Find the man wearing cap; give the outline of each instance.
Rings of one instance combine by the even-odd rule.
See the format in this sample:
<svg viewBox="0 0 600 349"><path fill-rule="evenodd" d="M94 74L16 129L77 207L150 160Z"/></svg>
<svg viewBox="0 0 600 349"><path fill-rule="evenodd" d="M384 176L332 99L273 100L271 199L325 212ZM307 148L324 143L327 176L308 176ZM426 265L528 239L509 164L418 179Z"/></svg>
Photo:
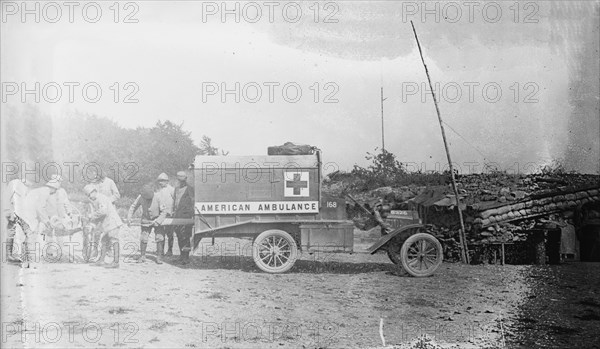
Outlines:
<svg viewBox="0 0 600 349"><path fill-rule="evenodd" d="M50 180L42 187L29 190L23 196L23 188L16 183L12 184L22 188L14 190L5 193L12 197L13 203L7 207L8 211L5 214L9 222L7 227L8 233L8 239L11 243L10 250L12 255L12 244L16 231L16 225L21 226L25 236L25 241L23 244L23 267L29 267L29 262L33 261L33 253L35 253L35 241L37 237L37 233L43 232L50 228L50 218L46 209L46 206L49 199L60 187L60 182L55 180ZM15 191L21 191L19 194ZM14 195L20 195L18 198Z"/></svg>
<svg viewBox="0 0 600 349"><path fill-rule="evenodd" d="M113 204L120 198L120 194L118 189L115 183L111 178L104 176L101 168L96 164L96 166L89 166L92 173L91 178L91 184L95 186L99 193L104 195L108 197ZM97 257L99 253L98 249L101 247L102 243L99 239L102 234L96 232L92 233L93 244L90 246L92 250L91 254L90 259L93 259Z"/></svg>
<svg viewBox="0 0 600 349"><path fill-rule="evenodd" d="M61 229L73 228L73 224L77 221L71 219L72 211L72 207L67 192L62 186L56 190L55 194L50 196L46 207L48 214L51 218L50 221L53 232L51 236L48 236L50 241L62 247L62 239L58 238L54 232L54 230ZM63 181L62 176L56 174L51 176L51 181L56 181L60 183ZM53 251L48 251L48 254L54 255Z"/></svg>
<svg viewBox="0 0 600 349"><path fill-rule="evenodd" d="M141 192L137 197L133 204L130 207L128 212L127 223L130 227L133 215L138 208L142 207L140 242L140 257L137 263L141 263L145 262L145 255L149 236L152 230L152 226L149 222L151 221L150 212L150 207L154 194L154 188L152 184L145 184Z"/></svg>
<svg viewBox="0 0 600 349"><path fill-rule="evenodd" d="M56 194L51 196L47 206L48 212L51 217L56 216L62 220L66 219L71 213L71 206L69 198L67 193L65 189L61 187L57 189ZM64 180L61 175L51 175L51 181L56 181L60 183Z"/></svg>
<svg viewBox="0 0 600 349"><path fill-rule="evenodd" d="M372 207L373 212L373 216L375 220L381 228L381 233L382 235L386 235L392 230L388 223L384 222L384 218L382 215L383 208L383 204L381 199L377 199L372 202L371 202L370 206Z"/></svg>
<svg viewBox="0 0 600 349"><path fill-rule="evenodd" d="M158 177L157 180L159 187L153 198L149 211L155 227L155 238L157 246L157 264L162 264L162 258L164 253L165 235L169 241L168 242L168 248L167 256L172 255L173 237L173 229L169 226L161 226L164 220L172 215L174 200L174 188L169 183L168 177L165 173L161 173Z"/></svg>
<svg viewBox="0 0 600 349"><path fill-rule="evenodd" d="M194 218L194 188L188 185L187 180L187 174L183 171L179 171L177 174L178 185L175 189L174 207L173 214L173 218ZM179 264L189 264L189 255L191 250L190 243L190 239L192 235L193 225L178 225L180 226L175 226L180 252Z"/></svg>
<svg viewBox="0 0 600 349"><path fill-rule="evenodd" d="M84 191L92 204L93 210L89 217L90 221L98 224L102 234L100 241L101 246L100 259L94 264L110 268L118 268L120 256L119 231L123 224L110 198L103 194L99 193L95 185L89 184L84 187ZM112 264L106 264L104 261L108 251L113 248L114 258Z"/></svg>
<svg viewBox="0 0 600 349"><path fill-rule="evenodd" d="M120 194L118 189L114 181L110 178L105 176L99 168L95 168L93 177L92 178L92 183L96 186L99 193L104 195L110 198L111 202L114 203L120 198Z"/></svg>

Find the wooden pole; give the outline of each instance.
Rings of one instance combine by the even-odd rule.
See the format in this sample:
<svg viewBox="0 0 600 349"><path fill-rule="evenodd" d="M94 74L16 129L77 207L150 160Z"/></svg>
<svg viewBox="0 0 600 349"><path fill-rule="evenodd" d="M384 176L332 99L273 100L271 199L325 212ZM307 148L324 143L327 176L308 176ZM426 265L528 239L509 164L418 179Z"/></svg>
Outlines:
<svg viewBox="0 0 600 349"><path fill-rule="evenodd" d="M388 98L384 98L383 91L383 86L381 86L381 122L382 142L382 152L386 151L385 150L384 130L384 101Z"/></svg>
<svg viewBox="0 0 600 349"><path fill-rule="evenodd" d="M411 24L418 47L420 55L426 74L431 91L439 123L447 157L448 162L451 175L452 188L454 192L461 228L459 232L459 237L461 248L461 257L463 263L469 263L469 258L467 250L464 221L460 207L460 201L453 167L450 153L440 112L435 94L427 67L424 60L420 43L413 23L411 20Z"/></svg>

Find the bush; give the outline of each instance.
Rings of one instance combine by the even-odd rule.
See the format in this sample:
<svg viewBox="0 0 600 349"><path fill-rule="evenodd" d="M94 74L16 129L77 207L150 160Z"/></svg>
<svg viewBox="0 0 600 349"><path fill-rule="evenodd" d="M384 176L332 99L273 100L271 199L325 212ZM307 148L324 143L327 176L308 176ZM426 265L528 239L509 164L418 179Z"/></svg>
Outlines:
<svg viewBox="0 0 600 349"><path fill-rule="evenodd" d="M354 191L366 191L387 186L396 187L412 185L424 186L433 185L447 185L450 181L450 171L426 173L420 171L414 172L408 172L405 165L398 161L394 154L386 150L383 150L377 154L367 153L366 158L372 162L367 168L356 165L350 173L338 171L329 175L328 181L331 183L340 182L344 182L348 188Z"/></svg>

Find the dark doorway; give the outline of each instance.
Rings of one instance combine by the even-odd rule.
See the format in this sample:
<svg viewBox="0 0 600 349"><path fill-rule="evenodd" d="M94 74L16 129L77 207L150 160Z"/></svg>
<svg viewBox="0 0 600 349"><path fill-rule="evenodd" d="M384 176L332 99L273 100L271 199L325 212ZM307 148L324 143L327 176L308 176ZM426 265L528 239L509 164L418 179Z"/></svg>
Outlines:
<svg viewBox="0 0 600 349"><path fill-rule="evenodd" d="M580 260L583 262L600 262L600 223L589 223L582 226L579 231L578 234L580 245Z"/></svg>

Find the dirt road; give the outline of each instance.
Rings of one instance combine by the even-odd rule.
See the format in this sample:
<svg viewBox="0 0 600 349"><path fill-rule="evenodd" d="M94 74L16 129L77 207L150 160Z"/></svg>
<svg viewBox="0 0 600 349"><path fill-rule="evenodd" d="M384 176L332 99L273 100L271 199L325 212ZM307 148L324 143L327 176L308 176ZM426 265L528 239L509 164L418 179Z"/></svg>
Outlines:
<svg viewBox="0 0 600 349"><path fill-rule="evenodd" d="M192 264L183 267L168 263L159 266L151 260L141 265L131 259L138 232L133 229L122 238L123 253L121 267L116 270L69 262L65 255L60 262L41 261L35 268L25 269L2 263L2 347L109 347L142 348L177 347L279 348L286 347L313 348L383 347L383 337L387 346L409 347L424 333L435 341L435 347L469 348L496 348L504 346L517 329L512 323L520 317L531 290L526 279L530 266L470 266L444 263L432 278L411 278L391 263L384 254L369 255L364 253L304 255L290 272L278 275L262 273L243 252L246 240L217 240L219 251L207 241L196 253Z"/></svg>

